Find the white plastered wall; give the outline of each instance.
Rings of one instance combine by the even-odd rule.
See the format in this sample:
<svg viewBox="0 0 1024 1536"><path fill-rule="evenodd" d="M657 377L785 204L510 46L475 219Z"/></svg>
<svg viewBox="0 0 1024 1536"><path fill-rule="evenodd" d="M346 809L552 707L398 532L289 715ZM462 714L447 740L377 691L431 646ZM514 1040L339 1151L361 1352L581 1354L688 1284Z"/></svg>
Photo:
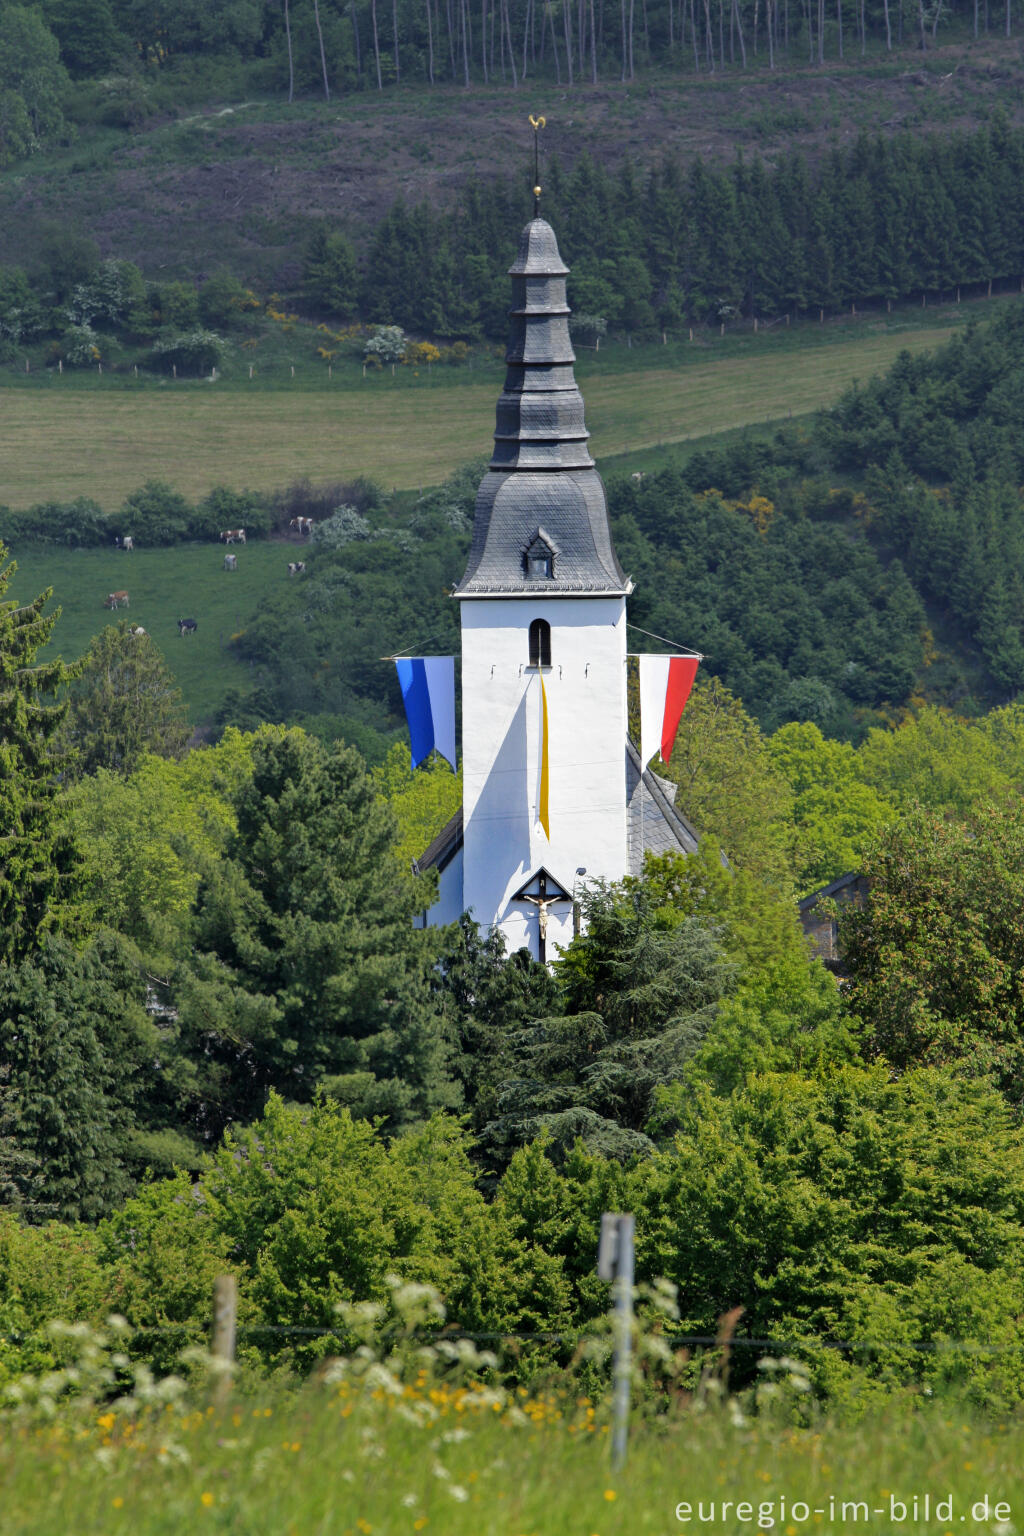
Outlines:
<svg viewBox="0 0 1024 1536"><path fill-rule="evenodd" d="M447 925L458 920L465 908L463 893L463 879L464 849L459 847L439 875L437 899L424 915L416 919L415 926L422 927Z"/></svg>
<svg viewBox="0 0 1024 1536"><path fill-rule="evenodd" d="M622 879L628 867L625 786L626 694L626 623L624 598L544 598L468 599L462 602L462 658L464 843L463 900L481 928L500 927L509 953L525 946L538 956L537 907L511 898L542 865L571 894L574 885L597 878ZM528 667L528 631L533 619L545 619L551 626L552 665L543 672L548 707L549 841L538 821L541 756L541 673ZM549 909L546 958L552 960L572 936L572 907L568 900Z"/></svg>

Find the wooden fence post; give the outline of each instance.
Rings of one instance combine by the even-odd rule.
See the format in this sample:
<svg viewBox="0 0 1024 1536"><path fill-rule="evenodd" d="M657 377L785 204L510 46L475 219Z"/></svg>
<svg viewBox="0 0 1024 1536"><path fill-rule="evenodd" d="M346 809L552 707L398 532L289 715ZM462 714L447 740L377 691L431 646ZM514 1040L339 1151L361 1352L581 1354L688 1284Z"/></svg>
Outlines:
<svg viewBox="0 0 1024 1536"><path fill-rule="evenodd" d="M231 1383L231 1367L235 1359L237 1299L237 1281L233 1275L222 1275L214 1280L211 1340L211 1354L218 1361L224 1363L215 1383L214 1394L215 1400L222 1404L229 1394Z"/></svg>

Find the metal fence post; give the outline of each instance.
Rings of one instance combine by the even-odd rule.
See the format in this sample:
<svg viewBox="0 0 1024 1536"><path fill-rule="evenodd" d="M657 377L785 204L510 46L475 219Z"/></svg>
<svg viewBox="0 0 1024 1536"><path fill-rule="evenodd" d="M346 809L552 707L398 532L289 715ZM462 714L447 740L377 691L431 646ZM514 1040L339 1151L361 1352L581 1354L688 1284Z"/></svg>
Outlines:
<svg viewBox="0 0 1024 1536"><path fill-rule="evenodd" d="M632 1214L603 1213L597 1266L599 1278L611 1281L614 1303L613 1422L612 1426L611 1457L613 1470L621 1470L626 1458L631 1387L633 1311L635 1218Z"/></svg>

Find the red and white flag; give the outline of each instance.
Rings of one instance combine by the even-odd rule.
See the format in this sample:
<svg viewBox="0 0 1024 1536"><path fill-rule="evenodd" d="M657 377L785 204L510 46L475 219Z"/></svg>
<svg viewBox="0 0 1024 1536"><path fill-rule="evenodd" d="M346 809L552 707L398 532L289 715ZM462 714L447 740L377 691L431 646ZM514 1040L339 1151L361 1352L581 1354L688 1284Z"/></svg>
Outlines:
<svg viewBox="0 0 1024 1536"><path fill-rule="evenodd" d="M692 688L700 658L695 656L642 655L638 657L641 716L641 756L644 769L657 753L668 763L682 713Z"/></svg>

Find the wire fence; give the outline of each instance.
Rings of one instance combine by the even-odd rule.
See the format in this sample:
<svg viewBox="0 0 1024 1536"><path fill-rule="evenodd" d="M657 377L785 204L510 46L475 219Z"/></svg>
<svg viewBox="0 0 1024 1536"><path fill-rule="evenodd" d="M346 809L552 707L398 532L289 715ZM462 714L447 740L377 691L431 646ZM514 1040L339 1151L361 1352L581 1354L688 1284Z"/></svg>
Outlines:
<svg viewBox="0 0 1024 1536"><path fill-rule="evenodd" d="M734 1336L727 1338L710 1334L665 1333L661 1337L676 1348L756 1349L762 1352L788 1353L826 1348L846 1352L910 1351L932 1353L960 1351L979 1354L1024 1354L1024 1341L1012 1342L947 1338L932 1340L878 1339L843 1340L827 1336L781 1337ZM487 1344L536 1343L576 1345L589 1331L478 1331L449 1328L437 1331L413 1332L410 1336L416 1343L431 1344L463 1340ZM342 1338L346 1330L342 1327L247 1323L237 1323L238 1337L295 1339ZM209 1325L197 1320L179 1323L128 1325L132 1337L188 1336L197 1338L209 1336ZM45 1333L38 1329L14 1330L0 1335L0 1345L21 1346L34 1339L44 1339Z"/></svg>

